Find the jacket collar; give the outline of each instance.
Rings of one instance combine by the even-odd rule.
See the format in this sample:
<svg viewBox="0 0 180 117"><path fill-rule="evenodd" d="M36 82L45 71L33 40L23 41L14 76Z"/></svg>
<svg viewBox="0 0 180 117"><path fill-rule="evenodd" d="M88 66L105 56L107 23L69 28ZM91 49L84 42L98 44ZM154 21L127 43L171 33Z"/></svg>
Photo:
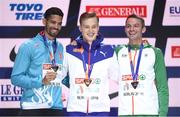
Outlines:
<svg viewBox="0 0 180 117"><path fill-rule="evenodd" d="M92 43L91 48L91 50L95 50L101 46L101 43L104 39L104 37L99 33L96 38ZM86 50L88 51L90 46L88 43L84 41L82 35L78 36L76 39L78 48L82 47L81 46Z"/></svg>

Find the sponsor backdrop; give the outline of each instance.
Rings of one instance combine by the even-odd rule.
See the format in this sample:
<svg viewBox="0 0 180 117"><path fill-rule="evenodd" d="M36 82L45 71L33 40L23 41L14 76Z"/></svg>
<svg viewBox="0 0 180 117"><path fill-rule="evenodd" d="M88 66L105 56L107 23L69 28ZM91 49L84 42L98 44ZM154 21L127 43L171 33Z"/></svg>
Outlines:
<svg viewBox="0 0 180 117"><path fill-rule="evenodd" d="M20 87L13 86L10 81L10 77L16 54L20 45L25 41L30 38L34 36L43 29L42 20L43 14L46 9L52 6L60 7L64 12L63 27L58 37L58 41L62 42L64 46L65 45L69 44L71 38L76 38L80 33L78 29L79 24L78 20L82 12L87 11L93 11L97 13L100 18L100 31L105 37L104 43L115 45L128 43L128 40L124 32L124 23L127 16L133 13L137 14L143 17L145 21L147 27L147 31L144 35L144 39L146 39L153 45L160 48L163 52L167 69L168 77L168 82L170 94L169 107L169 111L168 115L171 116L180 115L180 101L179 99L180 95L178 91L180 88L180 35L180 1L178 0L108 0L20 0L1 0L0 3L0 72L0 115L16 115L19 109L19 101L21 97L22 91ZM117 103L118 99L117 90L117 85L110 81L111 88L110 89L111 107L112 115L117 114ZM63 87L64 96L68 97L68 88ZM64 102L65 108L67 102Z"/></svg>

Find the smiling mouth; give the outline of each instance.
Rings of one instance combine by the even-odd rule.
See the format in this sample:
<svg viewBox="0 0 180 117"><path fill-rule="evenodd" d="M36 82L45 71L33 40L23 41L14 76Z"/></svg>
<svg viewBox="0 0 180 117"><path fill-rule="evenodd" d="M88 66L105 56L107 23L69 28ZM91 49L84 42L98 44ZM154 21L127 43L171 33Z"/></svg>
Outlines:
<svg viewBox="0 0 180 117"><path fill-rule="evenodd" d="M89 38L90 37L94 37L95 34L93 33L89 33L91 34L87 34Z"/></svg>
<svg viewBox="0 0 180 117"><path fill-rule="evenodd" d="M135 35L137 33L133 32L129 32L129 35Z"/></svg>
<svg viewBox="0 0 180 117"><path fill-rule="evenodd" d="M54 29L53 28L52 32L58 32L60 30Z"/></svg>

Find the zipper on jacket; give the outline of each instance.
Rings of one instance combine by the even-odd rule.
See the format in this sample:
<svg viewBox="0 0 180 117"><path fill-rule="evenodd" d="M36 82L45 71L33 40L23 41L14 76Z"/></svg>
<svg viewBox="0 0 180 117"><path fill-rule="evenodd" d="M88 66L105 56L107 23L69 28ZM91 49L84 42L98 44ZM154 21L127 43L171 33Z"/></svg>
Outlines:
<svg viewBox="0 0 180 117"><path fill-rule="evenodd" d="M90 45L88 52L88 72L89 72L90 66L91 52L90 54L91 47ZM87 110L86 114L88 115L89 111L89 97L87 97ZM87 77L90 78L90 77L91 76ZM88 73L88 74L89 74L89 73Z"/></svg>
<svg viewBox="0 0 180 117"><path fill-rule="evenodd" d="M132 96L132 115L134 115L134 96Z"/></svg>
<svg viewBox="0 0 180 117"><path fill-rule="evenodd" d="M87 99L87 111L86 115L88 115L89 111L89 96Z"/></svg>

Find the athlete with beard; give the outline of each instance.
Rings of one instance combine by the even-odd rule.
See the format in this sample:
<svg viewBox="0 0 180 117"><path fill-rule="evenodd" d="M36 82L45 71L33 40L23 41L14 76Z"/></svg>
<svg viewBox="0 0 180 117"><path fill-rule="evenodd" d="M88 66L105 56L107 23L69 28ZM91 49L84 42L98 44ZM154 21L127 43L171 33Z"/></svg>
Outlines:
<svg viewBox="0 0 180 117"><path fill-rule="evenodd" d="M142 35L146 30L144 20L136 15L133 14L127 17L125 27L125 32L129 40L129 44L117 47L116 50L120 67L119 93L119 110L118 114L121 116L158 116L166 116L168 112L168 105L169 95L167 81L166 70L163 55L160 49L153 47L146 42L142 40Z"/></svg>
<svg viewBox="0 0 180 117"><path fill-rule="evenodd" d="M77 44L73 45L68 45L66 48L66 67L69 74L69 78L70 88L68 101L67 105L67 109L69 116L110 116L110 108L109 87L109 79L117 80L119 75L119 69L116 55L114 50L112 46L108 45L104 45L102 42L104 38L99 32L99 19L95 13L90 13L86 12L80 15L80 21L80 27L79 27L81 34L76 40Z"/></svg>
<svg viewBox="0 0 180 117"><path fill-rule="evenodd" d="M62 91L60 82L62 78L62 67L64 55L63 48L62 44L58 42L56 38L60 31L62 26L63 12L59 8L55 7L50 7L52 8L47 9L44 15L43 23L45 27L43 31L39 32L35 37L27 41L21 45L18 51L11 76L11 82L16 86L23 88L23 93L21 98L20 105L22 109L18 115L27 116L25 115L32 116L45 116L43 115L50 116L63 116L63 104L61 98L61 91Z"/></svg>

